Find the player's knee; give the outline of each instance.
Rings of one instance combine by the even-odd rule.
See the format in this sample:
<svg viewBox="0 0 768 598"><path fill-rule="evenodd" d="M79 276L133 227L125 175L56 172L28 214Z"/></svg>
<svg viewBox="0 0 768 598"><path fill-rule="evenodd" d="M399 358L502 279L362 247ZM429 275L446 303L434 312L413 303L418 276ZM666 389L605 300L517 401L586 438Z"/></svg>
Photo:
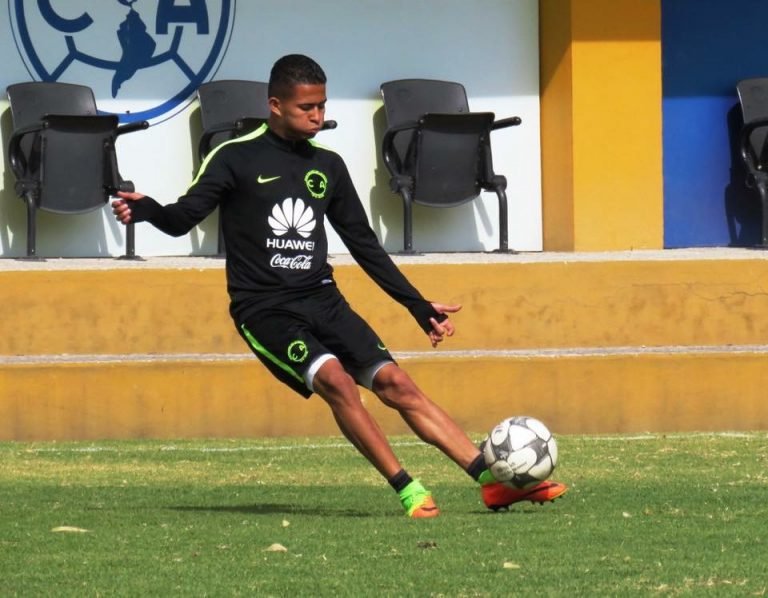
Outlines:
<svg viewBox="0 0 768 598"><path fill-rule="evenodd" d="M338 361L333 360L322 366L313 379L312 384L314 391L321 395L324 399L330 403L343 403L344 401L353 400L359 396L356 383L354 380L341 366Z"/></svg>
<svg viewBox="0 0 768 598"><path fill-rule="evenodd" d="M386 405L397 408L407 406L421 400L423 396L411 378L405 371L398 367L391 367L383 370L375 377L373 390Z"/></svg>

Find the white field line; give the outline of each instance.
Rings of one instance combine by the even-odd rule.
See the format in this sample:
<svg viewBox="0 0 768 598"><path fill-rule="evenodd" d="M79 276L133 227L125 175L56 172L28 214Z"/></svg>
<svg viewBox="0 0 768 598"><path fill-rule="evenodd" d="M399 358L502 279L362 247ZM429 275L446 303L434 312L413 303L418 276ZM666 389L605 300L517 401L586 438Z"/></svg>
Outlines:
<svg viewBox="0 0 768 598"><path fill-rule="evenodd" d="M768 344L749 344L747 345L690 345L590 347L523 349L414 351L392 352L395 359L403 361L422 359L472 359L495 358L567 358L683 354L694 355L733 353L754 354L768 354ZM171 353L167 354L65 354L0 356L0 365L44 365L67 364L144 363L175 362L234 362L254 359L251 353Z"/></svg>
<svg viewBox="0 0 768 598"><path fill-rule="evenodd" d="M72 447L38 447L22 448L21 451L27 453L99 453L103 452L124 453L148 453L153 452L208 453L275 452L301 450L312 450L327 449L332 450L353 448L351 444L345 442L331 443L297 443L297 444L268 446L245 445L226 447L189 447L173 445L125 447L102 446ZM393 447L429 446L422 442L414 441L390 442Z"/></svg>
<svg viewBox="0 0 768 598"><path fill-rule="evenodd" d="M172 445L121 447L92 445L88 446L56 447L38 447L22 448L23 443L12 443L2 449L19 450L25 453L79 454L84 453L142 453L165 452L194 453L236 453L259 452L278 452L300 450L347 450L353 448L348 442L314 443L298 443L269 446L246 445L222 447L218 446L184 446ZM629 435L579 435L580 439L598 442L637 442L657 440L682 440L696 438L721 438L764 439L768 438L768 432L744 432L726 431L722 432L657 433ZM418 447L431 448L422 441L391 441L392 448L405 447Z"/></svg>

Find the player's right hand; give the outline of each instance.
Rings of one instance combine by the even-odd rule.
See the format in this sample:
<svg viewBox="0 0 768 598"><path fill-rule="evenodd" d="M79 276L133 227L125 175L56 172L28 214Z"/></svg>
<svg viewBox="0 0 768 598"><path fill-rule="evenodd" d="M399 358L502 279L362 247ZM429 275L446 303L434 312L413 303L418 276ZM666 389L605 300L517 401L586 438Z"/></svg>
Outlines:
<svg viewBox="0 0 768 598"><path fill-rule="evenodd" d="M146 196L137 192L128 192L118 191L117 195L120 199L114 200L111 205L113 212L117 220L127 225L132 221L132 215L129 203L142 198Z"/></svg>
<svg viewBox="0 0 768 598"><path fill-rule="evenodd" d="M451 336L455 333L455 328L452 322L447 317L439 323L436 318L430 318L432 329L428 334L431 343L433 347L437 347L438 343L442 342L444 336ZM448 305L432 302L431 304L433 308L437 313L446 315L457 312L461 309L462 305Z"/></svg>

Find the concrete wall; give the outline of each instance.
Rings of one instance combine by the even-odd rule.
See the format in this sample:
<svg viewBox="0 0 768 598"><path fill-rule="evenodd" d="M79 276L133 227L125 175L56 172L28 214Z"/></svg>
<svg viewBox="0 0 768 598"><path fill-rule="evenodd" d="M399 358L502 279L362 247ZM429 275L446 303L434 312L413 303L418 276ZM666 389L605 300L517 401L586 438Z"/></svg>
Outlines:
<svg viewBox="0 0 768 598"><path fill-rule="evenodd" d="M664 152L665 244L669 247L752 245L760 241L760 208L756 190L748 189L738 147L742 116L736 93L736 84L740 79L768 76L768 57L765 51L764 25L768 16L768 4L751 0L733 0L724 3L717 0L664 0L662 4Z"/></svg>
<svg viewBox="0 0 768 598"><path fill-rule="evenodd" d="M661 248L663 243L663 219L661 131L660 12L658 3L633 0L541 0L541 79L544 248L550 251L584 251Z"/></svg>
<svg viewBox="0 0 768 598"><path fill-rule="evenodd" d="M338 130L322 133L321 142L340 152L345 158L373 224L388 250L402 249L402 211L399 199L388 190L388 177L377 155L385 123L378 90L380 83L396 78L419 77L458 80L466 86L472 110L522 116L523 126L493 133L495 171L508 177L510 246L520 250L541 250L541 216L538 78L538 0L484 0L479 5L455 0L431 0L378 2L350 0L321 3L308 0L197 0L193 3L168 0L143 0L133 5L156 45L155 56L171 50L172 33L178 25L183 31L177 57L189 67L188 77L173 60L140 70L124 81L113 98L112 82L122 52L115 32L126 19L128 8L116 2L9 0L8 16L0 19L0 88L19 81L48 79L92 85L101 109L118 113L124 121L150 116L151 129L123 137L117 142L121 172L142 191L166 202L173 200L187 188L196 166L195 153L200 124L189 81L231 78L265 80L275 59L288 52L306 53L320 61L329 76L327 117L339 121ZM491 250L498 246L497 196L484 194L478 201L450 210L416 209L414 228L415 248L424 251ZM123 232L106 210L76 217L40 214L39 254L59 256L103 256L123 253ZM142 255L215 254L217 222L214 215L189 235L174 240L143 224L137 229L137 252ZM5 161L0 194L0 257L23 256L25 243L24 204L14 196L12 176ZM209 29L201 34L198 22L171 23L164 35L156 18L160 8L179 4L207 8ZM11 121L7 102L0 101L3 147L11 133ZM332 232L330 252L347 251ZM67 34L81 54L73 55L66 45ZM91 17L91 25L76 20L84 15ZM108 63L89 64L90 57ZM216 46L219 23L223 32Z"/></svg>
<svg viewBox="0 0 768 598"><path fill-rule="evenodd" d="M344 154L372 221L387 250L399 250L402 238L400 202L387 190L387 177L377 155L384 122L377 90L383 80L415 76L455 79L466 83L472 109L523 116L523 127L494 134L496 168L510 179L510 241L514 249L581 251L754 244L759 240L760 212L756 194L744 185L744 174L734 144L741 118L734 86L741 79L766 74L761 30L768 8L753 0L662 0L654 3L631 0L485 0L478 5L452 0L397 1L381 3L340 0L330 8L307 0L251 2L231 0L196 0L195 5L206 4L213 23L226 4L232 8L220 51L201 78L265 78L272 61L284 52L301 51L317 56L331 77L329 115L341 124L336 131L324 133L321 140ZM67 54L63 34L43 20L39 7L48 5L63 18L73 19L86 10L95 17L93 26L72 35L82 52L113 62L121 56L115 33L128 10L116 2L8 0L8 18L0 20L0 87L16 81L52 77L91 84L105 110L152 114L153 129L120 140L121 170L143 190L169 201L183 191L195 170L194 148L199 132L199 119L188 93L164 113L156 108L190 83L168 64L141 71L124 83L115 99L110 92L112 71L72 62L59 74L53 72ZM496 236L496 197L486 194L474 204L451 210L416 209L416 248L426 251L494 249ZM41 215L41 252L57 255L120 255L124 234L105 211L78 217ZM138 250L145 255L210 254L216 250L216 222L214 216L189 236L174 241L143 225L138 232ZM24 251L24 209L13 193L13 179L5 163L0 198L0 256L18 256ZM182 57L201 70L215 35L197 33L189 23L183 26ZM176 6L174 0L142 0L135 7L150 25L160 4ZM0 101L0 126L5 143L12 129L7 103ZM27 14L31 40L26 46L17 20L20 13ZM151 30L159 51L167 50L170 36ZM332 234L332 252L346 251ZM30 59L30 49L40 53L38 63Z"/></svg>
<svg viewBox="0 0 768 598"><path fill-rule="evenodd" d="M740 79L765 76L768 72L762 30L768 11L765 3L748 0L663 0L657 2L630 0L542 0L540 4L544 250L594 250L720 246L750 246L760 242L761 212L757 193L745 186L745 172L737 149L742 118L735 87Z"/></svg>
<svg viewBox="0 0 768 598"><path fill-rule="evenodd" d="M768 429L768 406L764 399L768 375L768 328L764 316L768 308L768 260L747 250L733 257L689 255L678 259L629 255L610 260L555 254L536 258L432 264L400 258L402 270L428 297L465 306L453 317L458 333L433 351L421 330L403 308L389 299L355 265L337 264L336 279L350 302L373 326L416 382L471 432L484 432L503 417L527 413L541 418L559 433L607 433ZM221 260L199 260L185 266L127 262L114 269L59 269L38 262L22 270L0 270L4 325L0 341L0 440L49 440L148 437L161 438L339 434L327 408L317 396L307 402L272 378L237 335L227 314ZM366 391L364 400L388 433L407 433L404 422Z"/></svg>

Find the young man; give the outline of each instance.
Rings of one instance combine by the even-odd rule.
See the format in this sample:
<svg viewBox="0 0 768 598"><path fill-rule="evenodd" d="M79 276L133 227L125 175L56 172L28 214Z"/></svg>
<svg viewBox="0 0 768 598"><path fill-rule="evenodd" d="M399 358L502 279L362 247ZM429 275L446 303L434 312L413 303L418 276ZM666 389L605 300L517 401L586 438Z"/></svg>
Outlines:
<svg viewBox="0 0 768 598"><path fill-rule="evenodd" d="M494 510L519 501L547 502L564 494L566 486L548 481L526 491L512 490L494 481L479 451L457 424L419 389L404 370L399 367L375 332L351 309L336 287L328 260L324 222L327 218L364 271L390 296L407 308L435 346L455 331L448 315L457 312L461 306L429 302L409 283L377 241L341 156L310 141L323 126L326 101L326 76L318 64L304 55L287 55L277 61L272 68L268 91L271 114L268 123L251 133L219 146L206 158L187 193L172 204L162 206L152 198L136 193L121 193L112 206L117 219L123 223L147 221L170 235L183 235L219 206L226 246L226 269L231 314L239 332L256 356L277 379L308 399L314 392L327 402L342 433L396 490L408 517L432 518L440 513L430 493L403 469L381 429L362 404L358 384L372 390L385 405L396 410L422 440L438 448L481 484L483 501Z"/></svg>

